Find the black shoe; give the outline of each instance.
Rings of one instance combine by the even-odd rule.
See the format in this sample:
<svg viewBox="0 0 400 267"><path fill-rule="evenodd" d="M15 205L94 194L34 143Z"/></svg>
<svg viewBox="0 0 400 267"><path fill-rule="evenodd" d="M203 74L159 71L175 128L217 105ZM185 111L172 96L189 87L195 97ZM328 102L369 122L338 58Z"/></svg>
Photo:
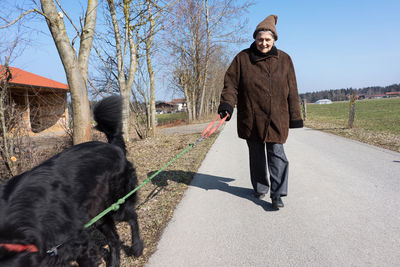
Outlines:
<svg viewBox="0 0 400 267"><path fill-rule="evenodd" d="M254 193L254 197L258 198L259 199L264 199L265 198L265 194L259 193Z"/></svg>
<svg viewBox="0 0 400 267"><path fill-rule="evenodd" d="M278 197L274 197L270 198L272 199L272 204L273 208L278 209L284 207L283 201L282 200L280 196Z"/></svg>

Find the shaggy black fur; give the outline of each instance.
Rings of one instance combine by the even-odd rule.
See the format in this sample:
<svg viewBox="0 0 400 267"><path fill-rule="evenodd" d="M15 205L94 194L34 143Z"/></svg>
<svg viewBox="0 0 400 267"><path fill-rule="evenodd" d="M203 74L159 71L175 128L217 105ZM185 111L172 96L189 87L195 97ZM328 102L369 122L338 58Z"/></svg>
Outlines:
<svg viewBox="0 0 400 267"><path fill-rule="evenodd" d="M98 124L97 128L105 133L109 143L97 142L88 142L73 146L56 155L29 171L14 177L6 183L0 186L0 266L14 267L39 266L70 266L75 261L82 267L98 266L100 259L99 250L91 239L88 231L83 228L92 218L132 190L137 184L136 172L132 164L125 157L125 144L122 137L121 120L121 99L115 95L103 100L97 104L94 110L94 117ZM115 225L115 221L126 221L131 225L132 243L131 251L136 256L141 256L143 249L143 243L140 238L136 213L134 209L136 196L132 195L122 207L116 212L111 212L94 225L106 236L110 254L107 257L107 266L119 266L120 258L120 242ZM19 252L8 249L1 245L6 243L34 245L38 248L38 252L25 251ZM45 252L53 247L62 244L58 249L56 256L52 256Z"/></svg>

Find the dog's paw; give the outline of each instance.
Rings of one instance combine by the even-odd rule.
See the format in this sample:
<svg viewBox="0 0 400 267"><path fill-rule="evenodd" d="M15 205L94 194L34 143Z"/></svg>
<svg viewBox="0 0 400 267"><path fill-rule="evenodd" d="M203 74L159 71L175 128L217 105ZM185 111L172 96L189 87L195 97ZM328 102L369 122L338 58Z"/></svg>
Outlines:
<svg viewBox="0 0 400 267"><path fill-rule="evenodd" d="M122 248L127 256L131 256L138 257L142 255L144 247L143 242L140 238L139 240L135 240L134 244L131 246L122 245Z"/></svg>
<svg viewBox="0 0 400 267"><path fill-rule="evenodd" d="M136 257L138 257L142 255L144 247L143 242L141 239L137 240L133 245L133 255Z"/></svg>

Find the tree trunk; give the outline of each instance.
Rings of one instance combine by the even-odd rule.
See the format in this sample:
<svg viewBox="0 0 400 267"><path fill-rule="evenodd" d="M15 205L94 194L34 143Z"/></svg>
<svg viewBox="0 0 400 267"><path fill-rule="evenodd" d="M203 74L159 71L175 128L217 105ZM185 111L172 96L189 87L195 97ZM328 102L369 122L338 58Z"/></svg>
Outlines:
<svg viewBox="0 0 400 267"><path fill-rule="evenodd" d="M151 50L153 43L153 38L155 21L152 13L151 10L150 2L148 2L148 9L150 20L150 25L149 36L146 40L146 55L148 72L150 80L150 98L148 119L150 128L149 128L151 136L155 136L156 132L156 123L155 112L156 114L155 105L155 77L154 72L152 67L151 56Z"/></svg>
<svg viewBox="0 0 400 267"><path fill-rule="evenodd" d="M209 15L208 0L205 0L206 21L206 48L205 63L202 79L203 77L201 84L202 84L201 93L200 103L199 112L199 117L200 119L203 115L205 110L204 111L205 94L206 88L206 84L208 72L208 64L210 52L210 41L209 20Z"/></svg>
<svg viewBox="0 0 400 267"><path fill-rule="evenodd" d="M198 116L197 118L197 110L196 103L197 103L196 99L197 99L196 95L198 91L197 90L193 90L191 95L192 107L192 117L193 121L197 120ZM196 86L197 88L199 87L197 86Z"/></svg>
<svg viewBox="0 0 400 267"><path fill-rule="evenodd" d="M96 21L97 13L97 4L98 6L97 0L93 1L94 0L88 0L88 6L86 11L84 28L83 28L80 39L80 46L79 51L78 62L82 75L84 80L87 85L88 70L89 58L91 49L93 42L95 30Z"/></svg>
<svg viewBox="0 0 400 267"><path fill-rule="evenodd" d="M122 129L124 134L124 138L125 142L129 142L130 133L130 129L129 125L130 119L130 91L127 87L125 83L124 82L124 86L120 86L120 92L122 99Z"/></svg>
<svg viewBox="0 0 400 267"><path fill-rule="evenodd" d="M10 79L11 79L12 75L8 65L8 61L7 58L4 65L0 67L0 116L1 138L2 138L1 142L0 153L9 172L11 176L17 175L15 163L13 163L12 156L13 151L12 150L12 138L8 138L9 136L7 131L6 120L5 114L6 114L6 101L8 90L9 90L8 85Z"/></svg>
<svg viewBox="0 0 400 267"><path fill-rule="evenodd" d="M97 0L89 0L85 21L85 25L81 37L81 47L80 45L78 60L74 49L70 43L65 27L62 13L57 13L57 8L52 0L41 0L42 11L46 16L46 20L56 46L65 71L70 89L73 113L73 143L77 144L91 140L90 111L87 90L87 73L89 57L94 34L97 10Z"/></svg>
<svg viewBox="0 0 400 267"><path fill-rule="evenodd" d="M189 123L193 121L194 118L193 117L192 102L188 88L188 86L186 82L182 77L181 79L181 83L184 88L184 92L186 100L187 107L188 121Z"/></svg>
<svg viewBox="0 0 400 267"><path fill-rule="evenodd" d="M124 135L125 142L129 141L130 131L130 93L132 88L137 67L136 52L136 45L133 40L132 31L132 26L130 23L130 18L129 5L132 1L123 0L123 7L125 22L125 37L124 50L122 47L122 40L118 24L114 1L112 0L107 0L113 26L116 44L115 45L117 56L118 81L123 104L122 105L122 128ZM128 75L125 74L125 58L127 47L129 44L130 63L128 73Z"/></svg>

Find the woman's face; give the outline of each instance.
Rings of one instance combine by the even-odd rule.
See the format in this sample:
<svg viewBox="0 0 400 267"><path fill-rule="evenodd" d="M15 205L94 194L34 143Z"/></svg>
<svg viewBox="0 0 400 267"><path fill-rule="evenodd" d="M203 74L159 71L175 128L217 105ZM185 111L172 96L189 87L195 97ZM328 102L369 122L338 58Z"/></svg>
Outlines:
<svg viewBox="0 0 400 267"><path fill-rule="evenodd" d="M257 33L255 42L257 48L260 52L265 53L269 52L274 44L274 38L272 34L268 32L262 31Z"/></svg>

